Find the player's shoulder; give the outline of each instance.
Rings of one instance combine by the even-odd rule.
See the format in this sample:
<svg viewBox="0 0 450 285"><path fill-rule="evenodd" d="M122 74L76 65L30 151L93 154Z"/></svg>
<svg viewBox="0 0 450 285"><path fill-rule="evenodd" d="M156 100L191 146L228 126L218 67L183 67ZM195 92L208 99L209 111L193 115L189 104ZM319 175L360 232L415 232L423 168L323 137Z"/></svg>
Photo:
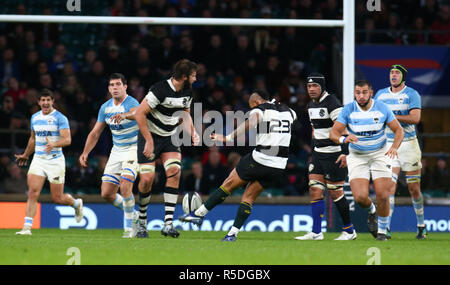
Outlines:
<svg viewBox="0 0 450 285"><path fill-rule="evenodd" d="M262 111L264 111L270 109L275 109L275 108L274 104L272 104L268 102L264 103L258 105L253 108L254 109L258 109Z"/></svg>
<svg viewBox="0 0 450 285"><path fill-rule="evenodd" d="M111 97L110 99L103 103L100 108L100 111L104 111L105 108L111 106L113 104L113 100Z"/></svg>
<svg viewBox="0 0 450 285"><path fill-rule="evenodd" d="M324 104L325 106L330 112L342 107L342 104L340 100L333 94L331 94L329 93L327 97L324 100Z"/></svg>
<svg viewBox="0 0 450 285"><path fill-rule="evenodd" d="M376 93L374 97L375 99L384 94L390 94L390 87L384 87L386 88L379 89Z"/></svg>
<svg viewBox="0 0 450 285"><path fill-rule="evenodd" d="M133 96L129 95L128 95L125 100L125 103L132 106L137 105L139 105L139 103Z"/></svg>
<svg viewBox="0 0 450 285"><path fill-rule="evenodd" d="M55 109L55 111L53 115L58 119L62 119L67 120L67 116L62 113L59 111Z"/></svg>
<svg viewBox="0 0 450 285"><path fill-rule="evenodd" d="M389 106L384 102L381 100L377 99L373 99L374 101L374 108L373 108L374 110L385 111L390 110Z"/></svg>
<svg viewBox="0 0 450 285"><path fill-rule="evenodd" d="M38 111L33 114L32 113L31 120L32 120L38 117L42 114L42 113L41 109L40 111Z"/></svg>
<svg viewBox="0 0 450 285"><path fill-rule="evenodd" d="M409 96L420 96L420 93L419 95L418 91L411 87L407 86L406 85L404 92L406 94Z"/></svg>
<svg viewBox="0 0 450 285"><path fill-rule="evenodd" d="M329 103L341 104L341 102L337 97L335 94L329 93L328 94L328 95L324 100Z"/></svg>
<svg viewBox="0 0 450 285"><path fill-rule="evenodd" d="M171 90L171 88L167 80L162 80L155 83L150 87L149 92L150 93L151 92L158 100L163 101L164 98L167 97Z"/></svg>

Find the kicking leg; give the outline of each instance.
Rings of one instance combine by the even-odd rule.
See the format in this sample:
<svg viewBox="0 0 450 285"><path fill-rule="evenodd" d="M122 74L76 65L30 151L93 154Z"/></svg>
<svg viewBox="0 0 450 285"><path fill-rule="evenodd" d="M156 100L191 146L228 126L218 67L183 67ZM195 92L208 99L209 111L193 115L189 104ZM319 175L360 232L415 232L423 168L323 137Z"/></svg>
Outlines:
<svg viewBox="0 0 450 285"><path fill-rule="evenodd" d="M245 191L238 209L233 225L228 233L222 241L235 241L236 237L240 230L243 225L248 218L252 210L252 205L256 199L264 189L262 185L257 181L253 181L248 184Z"/></svg>

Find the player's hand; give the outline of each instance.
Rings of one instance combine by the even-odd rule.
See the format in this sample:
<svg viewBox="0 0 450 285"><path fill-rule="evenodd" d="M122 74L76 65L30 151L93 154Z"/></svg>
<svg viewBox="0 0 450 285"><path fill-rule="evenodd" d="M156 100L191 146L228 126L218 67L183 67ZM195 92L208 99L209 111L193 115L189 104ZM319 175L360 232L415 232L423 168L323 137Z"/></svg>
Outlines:
<svg viewBox="0 0 450 285"><path fill-rule="evenodd" d="M224 136L220 134L212 133L210 136L210 138L214 141L222 142L226 142L225 136Z"/></svg>
<svg viewBox="0 0 450 285"><path fill-rule="evenodd" d="M79 158L79 162L81 167L85 168L88 167L87 158L88 160L88 154L86 154L82 153Z"/></svg>
<svg viewBox="0 0 450 285"><path fill-rule="evenodd" d="M20 166L24 166L26 165L29 158L29 157L24 154L15 154L16 160L15 160L18 164Z"/></svg>
<svg viewBox="0 0 450 285"><path fill-rule="evenodd" d="M154 148L153 143L154 142L146 141L143 152L144 156L151 160L153 160L155 156L153 152L154 152Z"/></svg>
<svg viewBox="0 0 450 285"><path fill-rule="evenodd" d="M358 138L355 135L351 134L347 136L345 140L345 143L354 143L358 142Z"/></svg>
<svg viewBox="0 0 450 285"><path fill-rule="evenodd" d="M341 154L336 161L336 163L337 163L341 162L340 163L339 167L342 168L343 168L347 167L347 163L346 156L345 154Z"/></svg>
<svg viewBox="0 0 450 285"><path fill-rule="evenodd" d="M200 138L196 131L194 129L194 132L192 136L192 145L196 146L199 145L200 141Z"/></svg>
<svg viewBox="0 0 450 285"><path fill-rule="evenodd" d="M48 137L46 137L47 144L45 146L45 152L48 154L50 154L51 151L54 147L53 142L49 141Z"/></svg>
<svg viewBox="0 0 450 285"><path fill-rule="evenodd" d="M124 113L120 113L115 115L110 118L110 121L115 124L119 124L121 121L126 119L126 115Z"/></svg>
<svg viewBox="0 0 450 285"><path fill-rule="evenodd" d="M397 158L398 158L398 152L396 148L392 147L384 154L386 155L390 158L392 159Z"/></svg>

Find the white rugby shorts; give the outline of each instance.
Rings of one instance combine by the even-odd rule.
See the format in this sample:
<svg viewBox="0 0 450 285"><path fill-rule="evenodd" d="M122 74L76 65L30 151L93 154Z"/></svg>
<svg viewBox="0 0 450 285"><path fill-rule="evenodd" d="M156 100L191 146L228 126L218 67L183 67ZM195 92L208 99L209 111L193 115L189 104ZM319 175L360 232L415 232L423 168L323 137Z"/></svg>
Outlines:
<svg viewBox="0 0 450 285"><path fill-rule="evenodd" d="M137 148L133 148L125 150L112 150L107 163L105 167L104 173L102 177L102 181L112 183L120 186L120 176L124 174L130 175L134 176L134 181L137 177L138 172L137 153Z"/></svg>
<svg viewBox="0 0 450 285"><path fill-rule="evenodd" d="M402 142L398 150L398 158L391 159L391 164L393 168L400 168L404 171L415 171L421 169L422 167L421 161L422 155L419 144L417 138L410 140ZM390 148L392 146L392 142L388 142L386 147Z"/></svg>
<svg viewBox="0 0 450 285"><path fill-rule="evenodd" d="M35 155L33 158L28 171L28 174L33 174L35 175L47 177L49 183L56 184L63 184L65 181L65 173L66 169L65 158L63 155L57 158L49 159L44 159L40 157Z"/></svg>
<svg viewBox="0 0 450 285"><path fill-rule="evenodd" d="M382 177L391 178L392 176L392 171L389 165L390 159L385 154L388 149L386 146L379 150L369 153L361 153L355 152L351 150L347 157L347 161L349 177L350 182L352 179L361 178L369 180L371 176L373 181L378 178L384 178Z"/></svg>

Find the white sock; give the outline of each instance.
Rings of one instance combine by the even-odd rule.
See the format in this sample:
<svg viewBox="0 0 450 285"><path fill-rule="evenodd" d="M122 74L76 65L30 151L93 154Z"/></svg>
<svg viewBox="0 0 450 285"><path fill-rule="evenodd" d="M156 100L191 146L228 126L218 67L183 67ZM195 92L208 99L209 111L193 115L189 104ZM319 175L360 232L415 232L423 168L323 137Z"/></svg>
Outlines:
<svg viewBox="0 0 450 285"><path fill-rule="evenodd" d="M237 236L237 234L238 234L240 230L237 228L233 226L232 226L230 230L227 235L230 236L232 235Z"/></svg>
<svg viewBox="0 0 450 285"><path fill-rule="evenodd" d="M116 193L116 197L112 204L116 207L123 210L123 197L118 193Z"/></svg>
<svg viewBox="0 0 450 285"><path fill-rule="evenodd" d="M202 216L202 217L206 215L209 212L204 205L203 203L194 213L197 216Z"/></svg>
<svg viewBox="0 0 450 285"><path fill-rule="evenodd" d="M368 208L364 208L371 214L374 214L376 212L376 208L374 204L373 203L372 201L371 204Z"/></svg>
<svg viewBox="0 0 450 285"><path fill-rule="evenodd" d="M32 228L33 218L29 217L25 217L24 229L30 229Z"/></svg>

